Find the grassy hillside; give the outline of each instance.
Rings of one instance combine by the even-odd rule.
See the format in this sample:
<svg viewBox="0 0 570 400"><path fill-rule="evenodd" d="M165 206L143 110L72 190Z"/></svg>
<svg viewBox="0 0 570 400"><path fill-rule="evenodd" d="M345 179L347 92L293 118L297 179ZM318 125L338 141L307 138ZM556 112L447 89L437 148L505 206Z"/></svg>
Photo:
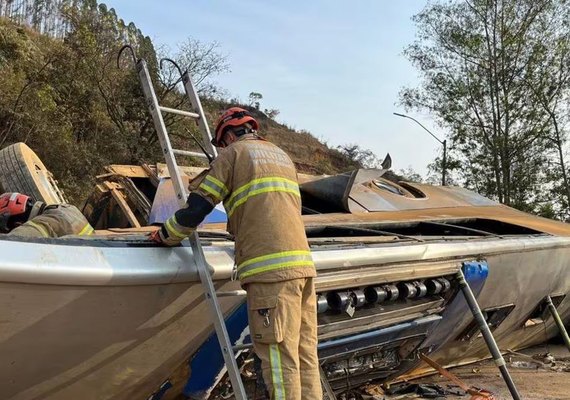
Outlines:
<svg viewBox="0 0 570 400"><path fill-rule="evenodd" d="M259 133L266 139L277 145L289 154L300 172L316 174L330 174L347 170L358 166L357 164L335 149L328 146L320 141L310 133L305 131L296 131L269 118L262 112L246 105L240 104L231 104L226 102L206 100L204 106L211 126L214 125L221 111L231 106L238 105L246 109L252 113L260 125Z"/></svg>
<svg viewBox="0 0 570 400"><path fill-rule="evenodd" d="M54 174L69 197L75 202L82 201L92 185L94 176L101 173L104 165L113 163L134 164L164 161L133 65L124 58L121 70L116 65L117 52L126 39L112 18L98 10L76 10L77 14L72 14L70 31L64 40L52 39L0 18L0 147L17 142L25 142L38 153L46 165ZM246 106L260 122L260 133L289 153L301 172L329 174L353 168L357 164L338 151L330 148L306 132L297 132L272 120L256 109ZM129 25L130 42L135 44L138 54L148 60L158 96L163 105L184 107L183 98L177 90L169 90L159 78L154 49L151 41ZM187 128L195 129L192 122L169 114L165 119L177 148L191 148L196 146L186 133ZM204 98L203 103L210 125L214 124L223 109L235 104Z"/></svg>
<svg viewBox="0 0 570 400"><path fill-rule="evenodd" d="M104 165L152 163L163 161L156 134L132 63L124 56L121 69L116 67L118 50L126 41L133 44L139 56L144 57L148 62L159 100L163 105L184 108L183 97L176 89L172 89L160 79L153 43L132 24L126 25L112 12L99 7L66 10L71 29L64 39L53 39L0 17L0 85L2 92L0 99L0 148L16 142L24 142L34 149L53 173L70 199L77 203L83 200L92 186L94 177L102 172ZM253 113L260 124L260 133L268 140L278 145L290 155L300 172L319 174L330 174L354 168L358 164L335 149L329 147L307 132L298 132L276 122L254 108L242 105ZM196 146L186 132L196 126L181 117L167 115L165 120L177 148L192 148ZM235 104L203 97L202 102L211 127L223 110Z"/></svg>

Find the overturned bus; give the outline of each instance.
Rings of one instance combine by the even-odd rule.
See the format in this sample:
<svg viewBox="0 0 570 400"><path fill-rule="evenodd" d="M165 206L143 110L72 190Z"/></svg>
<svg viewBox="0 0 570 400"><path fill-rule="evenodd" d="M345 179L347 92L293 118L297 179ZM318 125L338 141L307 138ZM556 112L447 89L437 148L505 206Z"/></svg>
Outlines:
<svg viewBox="0 0 570 400"><path fill-rule="evenodd" d="M427 354L441 365L459 365L490 357L485 343L458 287L457 274L461 269L475 294L500 349L519 349L540 343L557 334L556 325L546 312L545 298L550 295L563 319L570 318L570 278L567 265L570 259L570 230L567 224L525 214L458 187L439 187L407 182L394 182L383 178L384 170L358 170L334 176L300 176L305 226L317 272L319 355L324 373L334 392L341 392L369 381L387 382L431 372L418 355ZM95 235L54 239L31 239L0 237L0 299L2 322L0 333L0 397L4 399L173 399L182 395L195 399L206 399L225 382L223 361L204 298L193 255L187 244L176 248L160 248L146 239L152 224L161 224L177 206L171 181L163 165L126 166L112 165L99 179L82 212L96 229ZM217 290L239 290L239 283L231 280L233 264L233 239L225 230L224 209L215 209L199 231L208 265L212 266ZM237 345L250 342L244 298L221 298L231 340ZM245 345L239 359L252 386L256 379L250 352ZM188 182L202 170L195 168L184 168ZM53 186L54 180L41 179L35 184ZM4 190L22 190L14 186Z"/></svg>

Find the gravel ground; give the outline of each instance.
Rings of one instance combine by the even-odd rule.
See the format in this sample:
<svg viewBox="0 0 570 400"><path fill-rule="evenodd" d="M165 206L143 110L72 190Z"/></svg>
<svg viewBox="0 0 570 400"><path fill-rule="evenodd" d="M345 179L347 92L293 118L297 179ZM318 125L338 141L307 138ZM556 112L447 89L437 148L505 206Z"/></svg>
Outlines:
<svg viewBox="0 0 570 400"><path fill-rule="evenodd" d="M538 346L521 351L521 355L505 355L509 370L522 400L570 400L570 352L562 345L552 344ZM487 360L465 366L449 369L452 373L469 386L480 388L492 392L495 400L511 400L512 398L497 368L491 360ZM351 393L338 395L336 400L392 400L425 399L417 395L399 395L387 396L379 385L370 384ZM433 375L408 382L412 384L436 384L444 388L452 383L445 378L437 375ZM471 400L470 396L445 395L437 400ZM248 381L246 385L251 399L261 399L261 396L253 396L254 390L254 381ZM552 365L551 360L540 357L535 361L531 356L543 355L549 352L556 361ZM233 396L222 396L218 394L211 397L213 399L234 399ZM226 389L220 392L231 391L228 384ZM454 385L455 390L459 389Z"/></svg>
<svg viewBox="0 0 570 400"><path fill-rule="evenodd" d="M528 358L514 355L505 357L508 363L509 371L522 399L527 400L570 400L570 353L563 345L543 345L521 351L521 353L531 356L538 354L543 354L549 351L556 359L565 361L556 361L553 367L559 371L551 370L551 365L540 367ZM497 400L510 400L511 396L500 374L492 361L488 360L466 366L454 368L450 370L466 384L491 391ZM430 376L412 382L415 383L436 383L445 386L451 382L440 376ZM444 398L450 400L460 399L467 400L470 396L457 396L449 395ZM403 397L386 397L386 400L399 399L417 399L422 397L409 396Z"/></svg>

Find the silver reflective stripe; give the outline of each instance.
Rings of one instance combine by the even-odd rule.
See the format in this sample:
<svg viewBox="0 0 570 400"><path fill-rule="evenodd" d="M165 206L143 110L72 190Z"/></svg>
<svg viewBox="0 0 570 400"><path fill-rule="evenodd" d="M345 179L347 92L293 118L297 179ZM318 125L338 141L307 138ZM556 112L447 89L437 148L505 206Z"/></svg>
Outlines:
<svg viewBox="0 0 570 400"><path fill-rule="evenodd" d="M253 263L243 266L238 266L238 274L240 277L254 274L258 272L259 273L274 269L300 265L298 266L312 265L312 258L310 254L304 255L292 255L269 259Z"/></svg>
<svg viewBox="0 0 570 400"><path fill-rule="evenodd" d="M233 195L224 205L229 215L232 214L235 209L240 205L246 202L249 197L252 197L258 194L276 191L283 191L292 192L299 196L300 194L298 185L294 182L282 179L275 178L272 180L268 180L246 185L246 189L241 191L236 191L237 194Z"/></svg>
<svg viewBox="0 0 570 400"><path fill-rule="evenodd" d="M279 348L279 344L269 344L270 360L270 364L272 380L274 396L274 400L286 400L286 396L284 384L283 374L281 362L281 357Z"/></svg>
<svg viewBox="0 0 570 400"><path fill-rule="evenodd" d="M207 175L200 185L204 189L210 193L216 196L220 199L224 198L227 194L227 190L224 184L217 179Z"/></svg>

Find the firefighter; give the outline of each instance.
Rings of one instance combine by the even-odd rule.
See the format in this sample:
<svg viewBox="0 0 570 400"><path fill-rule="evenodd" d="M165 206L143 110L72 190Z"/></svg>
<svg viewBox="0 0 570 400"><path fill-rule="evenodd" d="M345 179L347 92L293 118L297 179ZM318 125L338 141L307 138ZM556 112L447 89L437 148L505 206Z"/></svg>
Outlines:
<svg viewBox="0 0 570 400"><path fill-rule="evenodd" d="M234 235L236 272L242 286L246 289L250 332L256 353L262 361L263 377L273 399L285 399L322 400L317 349L316 299L313 280L316 275L301 216L301 199L294 164L283 150L257 136L258 123L245 109L233 107L224 112L218 121L212 144L222 149L197 188L190 193L185 207L176 212L159 230L151 234L152 240L165 245L176 245L193 232L217 203L223 201L228 217L228 231Z"/></svg>
<svg viewBox="0 0 570 400"><path fill-rule="evenodd" d="M30 197L26 195L18 193L5 193L0 196L0 232L7 233L12 236L42 238L40 237L53 238L61 237L67 235L88 235L92 234L94 230L79 210L74 206L67 204L62 204L46 205L46 203L35 201Z"/></svg>

